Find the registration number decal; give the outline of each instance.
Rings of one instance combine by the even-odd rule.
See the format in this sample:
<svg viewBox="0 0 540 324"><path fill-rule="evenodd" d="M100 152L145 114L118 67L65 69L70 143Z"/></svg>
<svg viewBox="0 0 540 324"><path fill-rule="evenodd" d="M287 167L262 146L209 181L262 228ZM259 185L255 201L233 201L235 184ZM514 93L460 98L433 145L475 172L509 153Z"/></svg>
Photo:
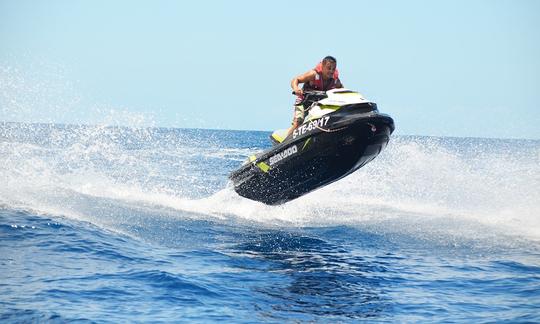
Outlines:
<svg viewBox="0 0 540 324"><path fill-rule="evenodd" d="M297 128L293 131L293 139L306 133L318 128L326 126L330 118L329 116L325 116L325 117L320 118L312 121Z"/></svg>

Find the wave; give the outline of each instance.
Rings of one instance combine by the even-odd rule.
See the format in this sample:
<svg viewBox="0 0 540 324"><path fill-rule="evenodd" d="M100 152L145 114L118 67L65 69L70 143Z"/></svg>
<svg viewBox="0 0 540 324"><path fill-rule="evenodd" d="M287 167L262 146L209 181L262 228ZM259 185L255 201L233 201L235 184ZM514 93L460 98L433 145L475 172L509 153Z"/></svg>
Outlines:
<svg viewBox="0 0 540 324"><path fill-rule="evenodd" d="M266 146L266 133L252 132L171 129L12 123L2 123L0 127L0 178L5 179L0 189L0 204L9 208L27 209L110 225L113 212L122 206L141 208L158 213L171 209L174 215L263 224L267 226L332 226L336 225L371 226L379 231L392 232L432 233L443 232L458 235L478 235L486 226L511 235L540 239L540 192L540 141L396 136L384 152L374 161L348 177L282 206L272 207L244 199L235 194L227 180L227 175L249 154Z"/></svg>

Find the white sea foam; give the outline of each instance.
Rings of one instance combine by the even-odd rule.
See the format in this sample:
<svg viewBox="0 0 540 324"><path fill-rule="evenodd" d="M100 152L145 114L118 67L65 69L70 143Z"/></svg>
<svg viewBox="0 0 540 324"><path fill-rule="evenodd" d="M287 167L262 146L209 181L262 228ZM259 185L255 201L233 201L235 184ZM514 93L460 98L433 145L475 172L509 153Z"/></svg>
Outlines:
<svg viewBox="0 0 540 324"><path fill-rule="evenodd" d="M1 164L0 171L4 184L0 189L1 205L21 206L50 213L71 214L84 217L79 205L95 219L96 215L83 201L89 197L111 200L159 209L166 208L212 218L244 220L268 225L317 226L383 224L387 230L398 231L393 226L425 229L439 222L453 221L490 226L514 235L523 235L536 239L540 239L540 193L539 146L537 142L457 139L454 149L444 139L396 137L379 158L348 177L282 206L268 206L239 197L230 187L220 190L226 185L227 169L219 170L220 163L231 162L230 170L248 150L200 144L191 139L188 144L163 144L152 129L141 130L103 127L62 127L22 124L4 124L1 135L6 139L0 143ZM467 141L473 141L466 150L458 151Z"/></svg>

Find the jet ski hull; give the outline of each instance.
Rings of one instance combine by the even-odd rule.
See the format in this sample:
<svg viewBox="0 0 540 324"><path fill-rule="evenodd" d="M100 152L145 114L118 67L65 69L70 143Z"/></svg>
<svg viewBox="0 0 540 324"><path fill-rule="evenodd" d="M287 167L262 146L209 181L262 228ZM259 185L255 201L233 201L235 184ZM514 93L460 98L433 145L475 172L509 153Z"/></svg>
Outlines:
<svg viewBox="0 0 540 324"><path fill-rule="evenodd" d="M232 173L230 177L234 184L234 190L241 196L271 205L281 204L299 197L307 193L344 177L360 168L374 159L386 146L394 129L394 123L391 117L377 112L375 104L371 103L372 111L367 113L357 108L355 113L342 109L339 114L332 115L330 123L324 124L324 120L314 120L315 126L311 127L307 126L307 131L300 129L296 134L296 138L291 138L257 156L251 157L251 161Z"/></svg>

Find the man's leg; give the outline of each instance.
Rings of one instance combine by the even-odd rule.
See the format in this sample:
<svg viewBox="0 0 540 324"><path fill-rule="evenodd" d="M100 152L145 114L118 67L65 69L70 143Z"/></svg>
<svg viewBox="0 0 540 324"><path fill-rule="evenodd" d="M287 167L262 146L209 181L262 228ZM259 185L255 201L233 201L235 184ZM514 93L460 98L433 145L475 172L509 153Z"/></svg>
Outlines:
<svg viewBox="0 0 540 324"><path fill-rule="evenodd" d="M289 130L288 135L290 135L297 127L303 123L304 117L304 109L303 105L299 104L301 105L295 105L294 108L294 113L293 117L292 126Z"/></svg>

